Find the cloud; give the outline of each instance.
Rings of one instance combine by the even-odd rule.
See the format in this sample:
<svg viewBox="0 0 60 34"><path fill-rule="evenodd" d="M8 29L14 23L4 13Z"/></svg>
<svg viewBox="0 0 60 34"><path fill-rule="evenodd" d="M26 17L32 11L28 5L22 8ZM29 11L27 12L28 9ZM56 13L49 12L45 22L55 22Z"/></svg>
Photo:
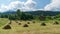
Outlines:
<svg viewBox="0 0 60 34"><path fill-rule="evenodd" d="M29 0L25 3L25 7L26 7L30 8L35 7L36 4L37 3L31 0Z"/></svg>
<svg viewBox="0 0 60 34"><path fill-rule="evenodd" d="M2 4L0 8L0 11L3 12L7 10L8 10L8 6L7 6L3 4Z"/></svg>
<svg viewBox="0 0 60 34"><path fill-rule="evenodd" d="M29 1L25 2L24 6L21 10L25 11L29 11L34 10L35 6L36 6L36 2L35 2L31 0L27 0Z"/></svg>
<svg viewBox="0 0 60 34"><path fill-rule="evenodd" d="M16 1L15 2L11 2L9 5L9 9L13 9L11 10L18 9L24 7L24 2Z"/></svg>
<svg viewBox="0 0 60 34"><path fill-rule="evenodd" d="M10 2L8 5L1 4L0 7L0 12L4 12L10 10L14 10L19 9L24 11L28 11L32 10L33 11L38 10L42 10L55 11L60 11L60 0L51 0L51 2L45 6L45 7L40 9L39 7L35 5L39 5L39 6L41 5L37 4L38 3L33 0L28 0L25 2L19 1L17 0L15 1ZM39 9L35 8L38 7Z"/></svg>
<svg viewBox="0 0 60 34"><path fill-rule="evenodd" d="M27 2L16 1L12 2L8 5L7 6L3 4L1 5L0 12L3 12L9 10L13 10L20 9L24 11L30 10L34 10L32 9L34 8L36 4L37 3L32 0L27 0Z"/></svg>
<svg viewBox="0 0 60 34"><path fill-rule="evenodd" d="M60 0L51 0L51 3L45 6L44 9L44 10L53 11L60 11Z"/></svg>

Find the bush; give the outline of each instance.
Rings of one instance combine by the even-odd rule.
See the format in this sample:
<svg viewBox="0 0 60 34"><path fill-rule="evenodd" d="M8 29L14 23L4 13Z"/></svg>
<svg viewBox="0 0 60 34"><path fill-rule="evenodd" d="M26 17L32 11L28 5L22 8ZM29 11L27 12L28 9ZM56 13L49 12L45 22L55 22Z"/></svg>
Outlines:
<svg viewBox="0 0 60 34"><path fill-rule="evenodd" d="M41 16L38 18L42 21L45 21L46 19L46 17L45 16Z"/></svg>

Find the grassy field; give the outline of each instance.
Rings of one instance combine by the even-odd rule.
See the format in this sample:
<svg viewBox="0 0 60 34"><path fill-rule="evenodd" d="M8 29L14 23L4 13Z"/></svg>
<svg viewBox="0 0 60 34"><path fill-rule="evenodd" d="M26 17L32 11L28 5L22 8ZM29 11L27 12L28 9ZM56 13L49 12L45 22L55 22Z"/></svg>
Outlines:
<svg viewBox="0 0 60 34"><path fill-rule="evenodd" d="M8 19L4 18L0 18L0 27L3 25L7 24L9 21Z"/></svg>
<svg viewBox="0 0 60 34"><path fill-rule="evenodd" d="M17 25L19 24L14 21L13 20L11 25L10 23L10 25L12 29L7 30L1 29L10 22L9 21L9 20L5 18L0 18L0 34L60 34L60 24L56 25L53 25L54 20L53 22L53 20L47 21L45 21L46 25L47 26L41 26L41 21L34 20L35 21L35 23L31 23L34 21L32 20L33 21L17 21L22 24L21 25ZM30 24L28 24L28 27L23 27L24 24L27 24L27 22L30 22ZM59 21L58 20L58 22L59 22Z"/></svg>

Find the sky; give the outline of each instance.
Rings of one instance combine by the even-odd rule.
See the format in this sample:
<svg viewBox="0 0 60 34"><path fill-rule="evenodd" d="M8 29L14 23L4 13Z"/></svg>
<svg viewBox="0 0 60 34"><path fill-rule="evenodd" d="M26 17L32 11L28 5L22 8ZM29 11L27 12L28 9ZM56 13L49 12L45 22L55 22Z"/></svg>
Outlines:
<svg viewBox="0 0 60 34"><path fill-rule="evenodd" d="M19 9L23 11L28 11L32 10L32 11L36 10L40 10L51 11L60 11L60 0L0 0L0 12L4 12L10 10L15 10Z"/></svg>

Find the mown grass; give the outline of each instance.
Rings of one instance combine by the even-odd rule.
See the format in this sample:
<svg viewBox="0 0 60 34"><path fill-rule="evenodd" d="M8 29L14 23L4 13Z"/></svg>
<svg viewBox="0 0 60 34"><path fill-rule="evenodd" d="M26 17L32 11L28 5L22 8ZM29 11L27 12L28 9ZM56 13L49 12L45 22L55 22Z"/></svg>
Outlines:
<svg viewBox="0 0 60 34"><path fill-rule="evenodd" d="M6 22L7 24L9 20L6 18L0 18L0 27L6 24Z"/></svg>
<svg viewBox="0 0 60 34"><path fill-rule="evenodd" d="M41 23L42 21L32 20L32 21L17 21L22 24L21 25L18 25L18 23L16 23L15 21L12 21L12 24L10 25L13 28L9 30L4 30L4 29L2 29L2 27L0 28L0 34L60 34L60 24L57 25L53 25L53 23L54 21L58 21L60 23L60 21L57 20L49 20L49 21L45 21L46 24L46 26L41 26ZM1 23L5 23L2 25L1 26L4 26L6 23L9 23L9 20L8 19L5 19L5 18L3 19L4 22ZM30 22L30 24L28 24L29 27L23 27L24 24L27 24L27 22ZM32 21L35 21L35 23L32 23ZM1 20L2 21L2 19ZM5 21L7 21L5 22Z"/></svg>

